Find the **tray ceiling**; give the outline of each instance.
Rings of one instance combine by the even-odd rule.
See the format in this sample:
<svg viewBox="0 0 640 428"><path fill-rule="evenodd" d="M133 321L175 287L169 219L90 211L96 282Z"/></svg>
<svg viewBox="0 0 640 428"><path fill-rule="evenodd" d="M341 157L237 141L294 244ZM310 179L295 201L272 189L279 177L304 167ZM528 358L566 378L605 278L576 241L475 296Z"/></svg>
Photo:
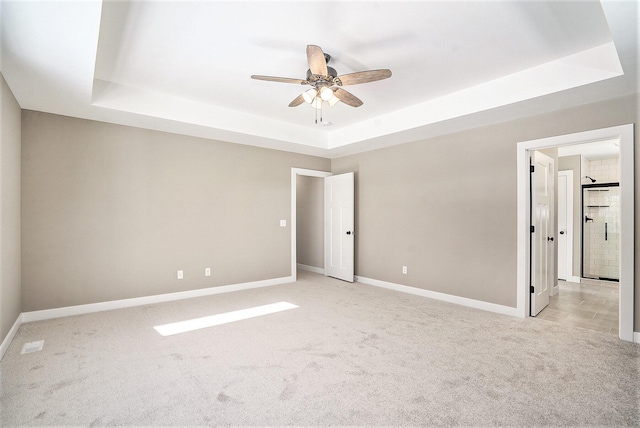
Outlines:
<svg viewBox="0 0 640 428"><path fill-rule="evenodd" d="M317 155L332 157L557 109L632 93L637 89L638 33L638 7L635 2L603 3L590 1L572 2L339 2L153 1L16 2L4 0L0 9L2 24L2 71L22 108ZM332 57L330 64L340 74L389 67L394 75L389 79L348 88L365 103L358 109L339 103L323 113L330 126L315 125L315 111L306 105L290 108L286 106L307 87L252 80L250 74L304 78L307 69L305 45L316 44ZM517 110L503 108L519 102Z"/></svg>

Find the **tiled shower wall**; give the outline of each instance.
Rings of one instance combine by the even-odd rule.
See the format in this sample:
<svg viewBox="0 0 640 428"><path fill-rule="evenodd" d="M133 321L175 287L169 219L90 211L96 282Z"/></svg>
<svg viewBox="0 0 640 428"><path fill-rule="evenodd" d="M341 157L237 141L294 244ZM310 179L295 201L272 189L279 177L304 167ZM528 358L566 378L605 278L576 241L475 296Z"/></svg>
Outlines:
<svg viewBox="0 0 640 428"><path fill-rule="evenodd" d="M619 158L608 159L589 161L589 173L584 175L588 175L596 180L596 183L600 183L619 182L620 176ZM585 179L582 184L588 181Z"/></svg>
<svg viewBox="0 0 640 428"><path fill-rule="evenodd" d="M584 235L585 242L584 251L584 269L583 276L588 277L619 279L619 235L620 199L619 186L605 189L594 189L584 192L585 214L594 220L585 224ZM619 182L620 172L618 158L590 161L587 175L595 179L597 183ZM605 240L605 222L607 226L607 235Z"/></svg>

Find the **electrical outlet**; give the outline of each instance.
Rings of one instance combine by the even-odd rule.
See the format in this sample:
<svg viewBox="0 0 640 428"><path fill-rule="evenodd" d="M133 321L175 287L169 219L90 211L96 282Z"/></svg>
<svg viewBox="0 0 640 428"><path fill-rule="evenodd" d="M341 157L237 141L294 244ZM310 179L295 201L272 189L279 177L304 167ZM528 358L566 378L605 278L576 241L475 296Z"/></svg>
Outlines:
<svg viewBox="0 0 640 428"><path fill-rule="evenodd" d="M287 223L285 219L281 220L280 221L280 227L286 227L286 225Z"/></svg>
<svg viewBox="0 0 640 428"><path fill-rule="evenodd" d="M183 279L184 275L184 274L183 270L178 270L177 273L177 279L179 280Z"/></svg>
<svg viewBox="0 0 640 428"><path fill-rule="evenodd" d="M402 272L403 274L407 274L407 266L403 266L402 268Z"/></svg>
<svg viewBox="0 0 640 428"><path fill-rule="evenodd" d="M205 276L207 277L211 276L211 268L205 268Z"/></svg>

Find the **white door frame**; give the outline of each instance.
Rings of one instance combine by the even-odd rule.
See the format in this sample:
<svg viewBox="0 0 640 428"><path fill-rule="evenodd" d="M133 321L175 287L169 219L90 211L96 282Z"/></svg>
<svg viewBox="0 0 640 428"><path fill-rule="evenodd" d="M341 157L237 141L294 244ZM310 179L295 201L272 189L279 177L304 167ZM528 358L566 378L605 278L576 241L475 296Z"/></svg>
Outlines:
<svg viewBox="0 0 640 428"><path fill-rule="evenodd" d="M630 124L589 131L521 142L517 144L517 304L517 313L523 318L528 316L530 297L528 280L530 267L529 262L530 229L529 210L529 157L532 150L578 144L618 138L620 142L620 181L621 203L620 223L621 231L620 255L619 334L620 339L633 342L634 338L634 232L634 125Z"/></svg>
<svg viewBox="0 0 640 428"><path fill-rule="evenodd" d="M573 170L564 170L562 171L558 171L558 176L565 176L567 184L566 195L566 209L567 213L566 224L567 256L569 268L566 280L573 282L579 282L581 277L573 275L574 259L573 261L574 254L573 249L574 229L573 231L574 226L573 185ZM555 288L553 295L557 294L557 284Z"/></svg>
<svg viewBox="0 0 640 428"><path fill-rule="evenodd" d="M291 213L290 217L291 237L291 276L294 282L297 280L297 179L297 175L325 178L332 175L331 172L297 168L291 168Z"/></svg>

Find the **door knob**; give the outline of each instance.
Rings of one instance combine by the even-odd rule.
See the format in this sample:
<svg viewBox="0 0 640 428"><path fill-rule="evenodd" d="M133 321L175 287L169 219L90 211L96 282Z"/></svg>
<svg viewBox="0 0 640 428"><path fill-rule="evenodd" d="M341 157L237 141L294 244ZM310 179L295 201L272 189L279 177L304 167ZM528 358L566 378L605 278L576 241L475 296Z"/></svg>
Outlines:
<svg viewBox="0 0 640 428"><path fill-rule="evenodd" d="M551 237L546 238L549 240L547 241L554 241L554 239L555 238Z"/></svg>
<svg viewBox="0 0 640 428"><path fill-rule="evenodd" d="M351 231L347 231L346 233L347 235L351 235L353 233Z"/></svg>
<svg viewBox="0 0 640 428"><path fill-rule="evenodd" d="M558 232L562 235L566 232L563 231Z"/></svg>

